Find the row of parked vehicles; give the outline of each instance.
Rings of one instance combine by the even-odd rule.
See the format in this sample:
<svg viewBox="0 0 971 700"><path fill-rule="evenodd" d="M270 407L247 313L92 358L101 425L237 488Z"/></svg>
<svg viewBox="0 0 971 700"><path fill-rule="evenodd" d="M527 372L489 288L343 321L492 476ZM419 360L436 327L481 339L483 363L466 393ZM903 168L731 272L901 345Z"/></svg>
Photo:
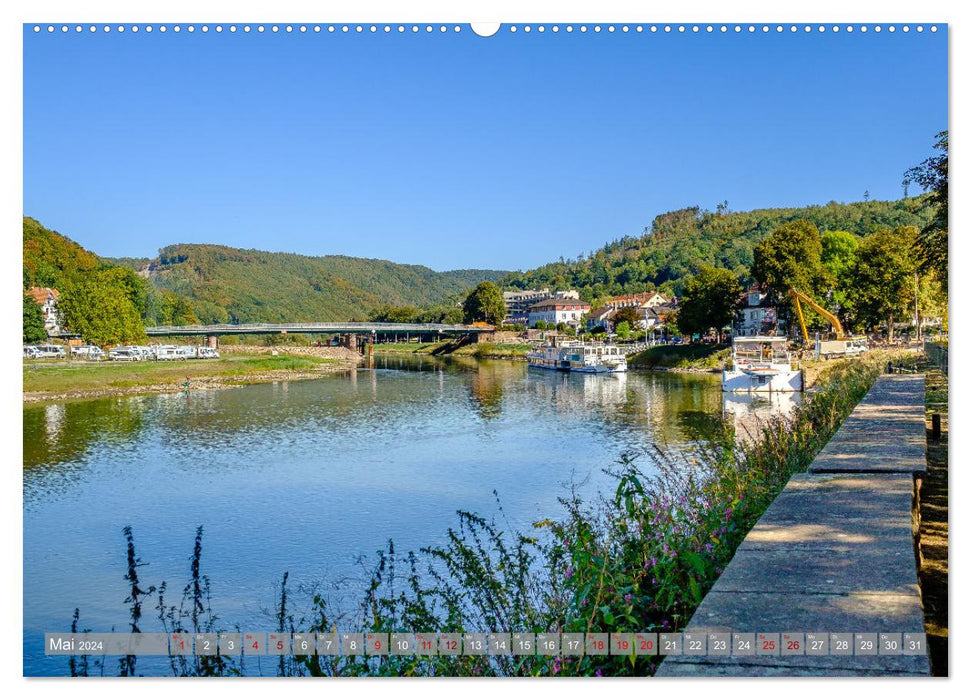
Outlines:
<svg viewBox="0 0 971 700"><path fill-rule="evenodd" d="M69 351L72 358L88 360L133 361L151 360L158 361L173 361L195 359L219 359L219 353L215 348L185 345L119 346L112 348L106 352L101 348L93 345L75 346L66 346L54 344L41 344L39 345L24 345L23 350L23 357L29 359L55 359L66 358Z"/></svg>

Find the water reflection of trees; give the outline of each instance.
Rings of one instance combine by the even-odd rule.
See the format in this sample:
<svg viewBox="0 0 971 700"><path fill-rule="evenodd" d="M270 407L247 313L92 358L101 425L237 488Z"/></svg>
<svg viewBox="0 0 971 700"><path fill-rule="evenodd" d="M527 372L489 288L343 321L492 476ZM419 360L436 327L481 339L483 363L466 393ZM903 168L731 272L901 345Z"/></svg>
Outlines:
<svg viewBox="0 0 971 700"><path fill-rule="evenodd" d="M128 397L41 405L33 404L25 406L23 410L23 432L24 466L30 468L52 465L79 460L95 443L128 440L144 426L143 397Z"/></svg>

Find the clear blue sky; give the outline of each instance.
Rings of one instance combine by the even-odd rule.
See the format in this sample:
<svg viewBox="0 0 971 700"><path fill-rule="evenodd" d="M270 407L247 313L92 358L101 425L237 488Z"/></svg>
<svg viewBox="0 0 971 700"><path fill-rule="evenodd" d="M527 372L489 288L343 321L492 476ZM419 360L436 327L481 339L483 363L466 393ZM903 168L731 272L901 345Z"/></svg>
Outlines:
<svg viewBox="0 0 971 700"><path fill-rule="evenodd" d="M866 189L875 200L899 198L903 171L931 154L934 134L947 127L947 37L944 25L937 32L770 34L535 33L476 37L466 26L460 34L284 34L68 33L24 30L24 212L106 256L154 256L159 247L176 242L204 242L279 251L376 257L444 269L471 267L523 269L597 248L610 239L641 232L658 213L692 204L711 209L725 199L732 210L859 200Z"/></svg>

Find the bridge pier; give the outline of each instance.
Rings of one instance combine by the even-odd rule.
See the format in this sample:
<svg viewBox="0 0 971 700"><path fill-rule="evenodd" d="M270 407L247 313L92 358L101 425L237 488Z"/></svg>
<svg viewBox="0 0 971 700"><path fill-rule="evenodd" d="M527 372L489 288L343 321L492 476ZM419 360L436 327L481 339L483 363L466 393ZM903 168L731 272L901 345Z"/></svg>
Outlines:
<svg viewBox="0 0 971 700"><path fill-rule="evenodd" d="M205 339L205 346L211 348L218 349L218 336L214 335L207 335Z"/></svg>
<svg viewBox="0 0 971 700"><path fill-rule="evenodd" d="M354 334L347 334L343 337L342 344L347 348L353 350L357 350L357 336Z"/></svg>

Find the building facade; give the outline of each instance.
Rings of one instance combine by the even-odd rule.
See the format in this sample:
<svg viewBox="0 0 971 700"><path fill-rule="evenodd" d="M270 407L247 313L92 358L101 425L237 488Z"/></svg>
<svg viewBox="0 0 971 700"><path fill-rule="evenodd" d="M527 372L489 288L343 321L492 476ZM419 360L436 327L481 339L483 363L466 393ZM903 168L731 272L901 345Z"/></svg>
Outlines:
<svg viewBox="0 0 971 700"><path fill-rule="evenodd" d="M554 297L532 305L529 310L528 317L528 326L533 327L540 321L555 325L561 322L574 327L579 326L583 317L590 309L590 305L576 298L564 297Z"/></svg>
<svg viewBox="0 0 971 700"><path fill-rule="evenodd" d="M45 329L49 335L62 332L60 315L57 308L57 302L60 295L57 289L45 287L32 287L27 290L26 294L34 300L41 308L43 314Z"/></svg>

